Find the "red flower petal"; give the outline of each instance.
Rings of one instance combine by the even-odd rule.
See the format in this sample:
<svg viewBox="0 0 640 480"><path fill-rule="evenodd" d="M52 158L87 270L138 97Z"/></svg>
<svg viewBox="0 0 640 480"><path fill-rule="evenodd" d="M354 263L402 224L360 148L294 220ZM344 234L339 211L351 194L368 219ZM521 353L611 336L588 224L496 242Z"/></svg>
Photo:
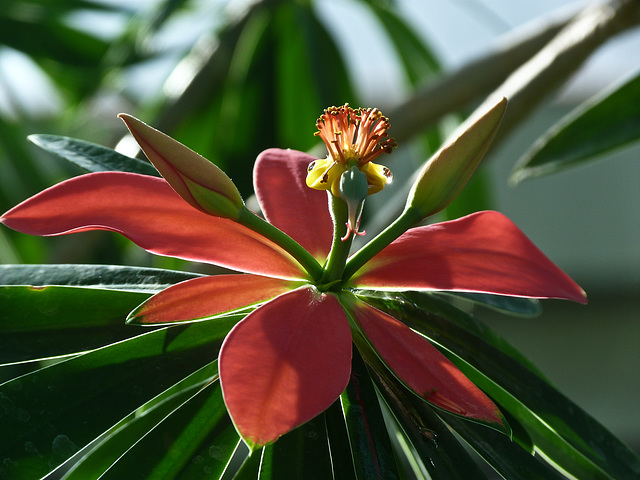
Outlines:
<svg viewBox="0 0 640 480"><path fill-rule="evenodd" d="M355 320L380 356L399 379L415 392L431 403L448 411L473 419L491 423L502 423L502 416L497 406L450 361L424 338L399 321L383 312L362 302L358 302L351 307Z"/></svg>
<svg viewBox="0 0 640 480"><path fill-rule="evenodd" d="M267 149L258 156L254 169L254 188L264 214L268 221L282 230L294 239L322 263L327 256L331 247L333 232L333 223L329 212L327 193L307 187L305 180L309 163L317 158L305 153L293 150L274 149Z"/></svg>
<svg viewBox="0 0 640 480"><path fill-rule="evenodd" d="M358 287L386 290L430 290L463 291L536 298L560 298L586 303L585 293L576 283L554 264L505 216L497 212L488 211L477 213L452 221L411 229L389 245L366 264L353 276L349 283Z"/></svg>
<svg viewBox="0 0 640 480"><path fill-rule="evenodd" d="M225 403L238 431L251 447L265 445L324 411L337 399L348 383L351 369L351 341L350 328L345 314L334 294L318 294L309 286L280 296L259 308L234 327L224 341L219 358L219 368Z"/></svg>
<svg viewBox="0 0 640 480"><path fill-rule="evenodd" d="M115 172L99 172L76 177L49 188L22 203L3 215L0 220L9 227L27 234L48 236L92 230L111 230L122 234L143 248L156 254L210 263L246 272L285 278L305 278L302 268L287 252L259 234L233 221L204 214L183 201L163 179L138 174Z"/></svg>
<svg viewBox="0 0 640 480"><path fill-rule="evenodd" d="M188 280L172 286L151 297L133 312L129 317L134 323L145 324L168 323L205 318L231 311L269 300L296 287L292 281L254 275L236 275L219 275L203 277Z"/></svg>

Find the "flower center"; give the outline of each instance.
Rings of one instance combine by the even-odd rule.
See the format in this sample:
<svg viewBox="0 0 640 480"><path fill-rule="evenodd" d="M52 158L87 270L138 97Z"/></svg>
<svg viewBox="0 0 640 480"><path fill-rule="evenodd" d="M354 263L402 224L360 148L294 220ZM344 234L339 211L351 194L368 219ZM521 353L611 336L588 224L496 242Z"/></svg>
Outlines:
<svg viewBox="0 0 640 480"><path fill-rule="evenodd" d="M374 159L383 153L390 153L397 144L393 138L387 138L386 132L389 127L389 121L377 108L353 109L347 104L340 107L328 107L315 124L318 130L315 135L319 136L326 145L333 162L340 163L346 167L353 163L357 163L359 167Z"/></svg>

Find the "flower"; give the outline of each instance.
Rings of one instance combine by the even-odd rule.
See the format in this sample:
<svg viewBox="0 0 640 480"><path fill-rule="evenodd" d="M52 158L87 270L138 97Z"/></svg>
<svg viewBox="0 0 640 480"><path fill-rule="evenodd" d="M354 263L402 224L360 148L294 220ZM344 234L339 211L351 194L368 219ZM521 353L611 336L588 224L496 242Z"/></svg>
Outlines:
<svg viewBox="0 0 640 480"><path fill-rule="evenodd" d="M353 109L347 104L340 107L328 107L316 122L317 134L324 142L329 153L325 159L315 160L309 164L306 182L309 187L320 190L326 190L336 197L342 198L347 204L348 210L347 232L342 240L348 239L351 234L360 235L365 232L358 232L363 203L367 196L381 191L392 179L391 171L387 167L371 162L384 152L388 154L398 145L393 138L387 138L386 132L389 127L389 120L377 109L365 108Z"/></svg>
<svg viewBox="0 0 640 480"><path fill-rule="evenodd" d="M346 104L340 107L331 107L326 109L316 123L318 130L315 134L323 140L328 150L327 159L311 161L306 182L309 187L320 190L329 190L335 196L340 196L339 181L342 174L354 165L367 176L368 195L381 191L387 183L391 183L392 175L388 168L370 162L383 153L390 153L397 145L393 138L387 138L386 131L389 127L389 120L377 109L366 108L354 109Z"/></svg>
<svg viewBox="0 0 640 480"><path fill-rule="evenodd" d="M231 194L234 215L215 211L220 192L233 191L216 170L211 181L198 181L189 172L208 169L196 163L206 161L178 143L167 144L165 135L127 116L127 124L159 172L187 172L166 174L165 179L124 172L90 173L62 182L32 197L5 213L0 219L8 227L28 234L49 236L99 229L119 232L152 253L223 266L243 273L198 277L172 286L151 297L131 313L127 321L138 324L171 324L189 321L209 321L250 306L257 307L229 331L219 352L219 372L225 403L237 430L251 448L265 445L324 411L340 396L350 379L353 341L365 356L376 355L405 386L435 406L464 417L499 427L504 419L495 404L428 341L400 321L363 301L355 289L381 290L464 291L538 298L561 298L585 302L584 291L546 257L510 220L496 212L480 212L452 221L409 229L389 245L363 256L362 250L345 262L334 260L347 257L349 242L338 241L339 208L334 209L335 226L327 205L327 193L307 187L310 155L292 150L268 149L257 157L254 172L254 190L267 221L259 219ZM356 141L351 151L342 143L335 151L356 162L359 170L384 147ZM380 117L375 110L360 111L365 125L380 138ZM198 198L213 198L212 208L200 208L185 177L197 184ZM347 123L342 130L356 134L353 123ZM332 168L347 173L339 161ZM174 164L189 159L188 165Z"/></svg>

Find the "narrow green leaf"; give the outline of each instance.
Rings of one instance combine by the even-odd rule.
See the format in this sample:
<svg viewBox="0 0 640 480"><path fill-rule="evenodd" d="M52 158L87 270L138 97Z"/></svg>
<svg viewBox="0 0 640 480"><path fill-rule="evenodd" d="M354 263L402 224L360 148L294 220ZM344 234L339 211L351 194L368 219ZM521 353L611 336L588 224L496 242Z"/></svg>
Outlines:
<svg viewBox="0 0 640 480"><path fill-rule="evenodd" d="M459 435L490 465L504 478L510 480L562 480L567 478L552 468L538 457L532 455L515 442L507 437L489 429L442 412L438 412L445 422Z"/></svg>
<svg viewBox="0 0 640 480"><path fill-rule="evenodd" d="M28 137L29 140L41 148L63 159L73 163L90 172L113 171L120 171L159 176L157 171L150 163L123 155L109 148L82 140L56 135L35 134Z"/></svg>
<svg viewBox="0 0 640 480"><path fill-rule="evenodd" d="M279 438L276 442L264 447L260 467L259 480L299 479L312 480L327 480L333 478L331 459L324 416L320 415Z"/></svg>
<svg viewBox="0 0 640 480"><path fill-rule="evenodd" d="M397 303L392 312L409 326L427 337L447 355L467 376L505 409L524 427L538 450L569 472L578 478L633 478L640 475L640 458L585 412L532 371L479 336L471 333L449 319L425 311L412 309Z"/></svg>
<svg viewBox="0 0 640 480"><path fill-rule="evenodd" d="M214 381L209 383L160 422L129 450L100 478L106 480L112 479L135 478L150 480L154 479L193 478L220 478L226 467L236 447L239 438L225 408L219 381Z"/></svg>
<svg viewBox="0 0 640 480"><path fill-rule="evenodd" d="M572 166L576 166L601 155L640 140L640 71L630 78L596 95L580 105L547 131L523 156L518 162L510 179L511 183L517 183L524 179L536 177L559 171Z"/></svg>
<svg viewBox="0 0 640 480"><path fill-rule="evenodd" d="M432 480L465 480L469 479L482 480L487 478L449 429L438 417L432 407L413 394L407 391L391 375L385 378L381 376L377 379L379 387L394 419L398 424L405 438L409 441L422 470L426 471ZM495 431L496 436L505 436ZM477 425L478 428L491 429Z"/></svg>
<svg viewBox="0 0 640 480"><path fill-rule="evenodd" d="M353 354L351 379L346 389L340 397L349 439L357 479L398 479L399 477L389 437L373 383L365 365L358 351L354 350Z"/></svg>
<svg viewBox="0 0 640 480"><path fill-rule="evenodd" d="M171 385L216 359L221 342L226 334L240 318L229 317L223 320L159 329L58 363L4 383L0 388L0 430L5 434L0 437L0 450L4 464L9 466L9 478L39 478L85 446L137 408L166 389L166 385ZM26 472L19 477L10 477L19 472Z"/></svg>
<svg viewBox="0 0 640 480"><path fill-rule="evenodd" d="M147 328L125 326L125 319L129 311L148 298L148 294L72 287L17 287L0 287L0 364L10 364L73 354L97 348L148 332Z"/></svg>
<svg viewBox="0 0 640 480"><path fill-rule="evenodd" d="M73 286L147 293L156 293L176 283L200 276L197 274L171 270L111 265L77 265L0 265L0 285L57 286Z"/></svg>
<svg viewBox="0 0 640 480"><path fill-rule="evenodd" d="M258 480L259 470L261 459L262 453L262 449L254 450L254 451L247 455L242 464L233 477L230 477L234 480Z"/></svg>
<svg viewBox="0 0 640 480"><path fill-rule="evenodd" d="M331 405L323 414L326 424L334 476L335 480L356 480L356 476L353 463L350 443L345 423L344 413L343 413L340 399Z"/></svg>
<svg viewBox="0 0 640 480"><path fill-rule="evenodd" d="M105 433L95 442L79 453L80 459L62 478L62 480L84 480L97 479L113 464L135 444L172 412L200 390L204 386L217 378L217 362L212 362L175 384L134 411ZM149 459L155 458L158 463L161 459L160 455L154 452ZM235 449L235 443L231 450Z"/></svg>
<svg viewBox="0 0 640 480"><path fill-rule="evenodd" d="M517 316L530 317L539 316L542 312L542 307L539 301L535 299L521 298L487 294L463 292L446 292L433 294L436 296L449 297L456 297L470 302L479 305L490 308L499 312Z"/></svg>

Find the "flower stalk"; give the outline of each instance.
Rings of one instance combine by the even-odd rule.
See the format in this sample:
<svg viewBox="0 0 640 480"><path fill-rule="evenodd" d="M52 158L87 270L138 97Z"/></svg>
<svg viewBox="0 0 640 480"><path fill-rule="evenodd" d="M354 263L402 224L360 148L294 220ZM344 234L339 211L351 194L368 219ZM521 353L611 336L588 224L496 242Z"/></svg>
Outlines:
<svg viewBox="0 0 640 480"><path fill-rule="evenodd" d="M347 261L343 274L343 278L345 282L350 278L365 264L378 253L423 218L420 210L414 207L408 206L398 218L357 252Z"/></svg>
<svg viewBox="0 0 640 480"><path fill-rule="evenodd" d="M324 271L320 281L320 288L323 290L329 290L343 279L343 273L353 240L354 236L349 234L348 220L349 214L347 204L340 198L330 195L330 207L334 224L334 230L331 250L324 267Z"/></svg>
<svg viewBox="0 0 640 480"><path fill-rule="evenodd" d="M237 222L262 235L281 247L293 257L307 272L312 280L317 280L323 275L323 268L313 256L297 242L288 235L272 225L245 207L240 213Z"/></svg>

